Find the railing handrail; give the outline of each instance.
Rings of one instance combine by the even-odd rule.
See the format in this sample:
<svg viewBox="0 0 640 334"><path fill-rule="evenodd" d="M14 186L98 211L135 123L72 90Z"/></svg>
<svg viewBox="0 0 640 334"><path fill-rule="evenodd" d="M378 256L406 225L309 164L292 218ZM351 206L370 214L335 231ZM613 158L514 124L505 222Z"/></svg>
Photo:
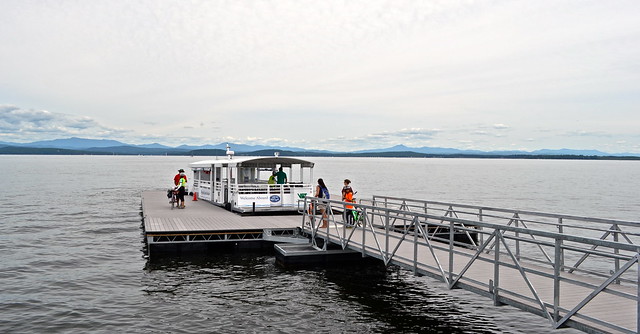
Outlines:
<svg viewBox="0 0 640 334"><path fill-rule="evenodd" d="M563 214L556 214L526 210L499 208L456 203L433 201L420 200L414 199L380 195L374 195L372 201L376 201L378 198L421 203L460 207L464 208L477 209L507 213L515 213L540 216L550 218L560 218L579 221L585 221L604 224L616 224L626 226L640 227L640 221L631 221L611 219L597 218L588 217Z"/></svg>
<svg viewBox="0 0 640 334"><path fill-rule="evenodd" d="M291 183L279 184L259 183L238 183L237 185L240 187L262 187L271 186L275 187L279 186L292 187L308 187L313 185L309 183ZM234 185L236 184L231 184Z"/></svg>
<svg viewBox="0 0 640 334"><path fill-rule="evenodd" d="M407 215L429 219L437 220L441 220L468 225L473 225L497 230L501 230L526 234L532 234L536 236L575 242L606 247L634 252L640 252L640 245L630 244L626 243L581 236L570 235L553 232L513 226L508 226L501 224L485 222L477 220L471 220L454 217L438 215L427 214L419 212L410 212L398 209L375 206L364 204L357 204L335 200L319 198L311 196L306 196L309 201L336 204L343 208L347 205L354 205L359 208L366 208L370 210L379 210L387 212L400 214L405 216ZM441 224L430 222L429 225L436 225L447 226L447 224Z"/></svg>

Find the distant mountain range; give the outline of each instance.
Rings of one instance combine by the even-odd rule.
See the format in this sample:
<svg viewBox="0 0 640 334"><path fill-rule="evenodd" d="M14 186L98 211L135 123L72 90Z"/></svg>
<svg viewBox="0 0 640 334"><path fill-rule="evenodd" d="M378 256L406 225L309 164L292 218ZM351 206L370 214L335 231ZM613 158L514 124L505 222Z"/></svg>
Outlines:
<svg viewBox="0 0 640 334"><path fill-rule="evenodd" d="M246 155L269 156L280 151L282 155L295 156L351 156L374 157L466 157L489 158L540 158L563 159L629 159L640 160L640 154L626 153L611 154L595 150L579 150L565 149L553 150L547 149L532 151L494 151L462 150L451 148L427 147L409 147L402 145L381 149L364 150L349 152L342 152L318 150L309 150L293 147L254 145L249 145L229 143L232 150L238 155ZM186 145L171 147L156 143L140 145L127 144L115 140L91 139L72 137L72 138L22 143L0 142L0 154L42 154L65 155L176 155L212 156L225 154L227 143L222 143L215 145L190 146Z"/></svg>
<svg viewBox="0 0 640 334"><path fill-rule="evenodd" d="M555 150L547 149L532 151L490 151L468 150L462 150L451 148L425 147L414 148L401 145L398 145L384 149L356 151L356 153L392 152L403 152L408 151L426 154L441 154L445 155L450 154L479 155L502 155L506 156L515 155L568 155L591 156L640 156L640 154L624 153L613 154L594 150L582 150L560 149Z"/></svg>

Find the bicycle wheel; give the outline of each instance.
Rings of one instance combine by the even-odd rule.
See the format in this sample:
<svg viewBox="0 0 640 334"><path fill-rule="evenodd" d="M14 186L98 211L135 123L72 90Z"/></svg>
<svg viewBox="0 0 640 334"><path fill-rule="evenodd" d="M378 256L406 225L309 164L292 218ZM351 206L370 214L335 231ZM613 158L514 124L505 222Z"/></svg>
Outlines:
<svg viewBox="0 0 640 334"><path fill-rule="evenodd" d="M363 215L359 212L355 210L353 210L354 226L359 227L360 227L364 224L362 224L363 219Z"/></svg>

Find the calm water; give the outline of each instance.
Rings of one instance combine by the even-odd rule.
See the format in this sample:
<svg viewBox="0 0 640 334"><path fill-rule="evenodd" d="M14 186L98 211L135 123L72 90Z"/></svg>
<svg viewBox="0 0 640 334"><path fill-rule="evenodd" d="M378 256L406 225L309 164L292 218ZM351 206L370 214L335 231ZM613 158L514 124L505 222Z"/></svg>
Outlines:
<svg viewBox="0 0 640 334"><path fill-rule="evenodd" d="M366 264L349 268L311 268L292 270L279 267L269 253L221 253L204 257L170 258L150 264L142 257L143 241L140 226L140 195L142 191L166 189L175 171L200 158L174 157L0 156L0 173L7 175L0 213L0 255L0 333L19 333L145 332L152 333L247 332L276 333L331 332L388 333L392 332L491 333L573 333L571 329L551 331L544 319L507 307L493 307L489 300L461 290L447 291L437 282L426 277L415 277L403 270ZM339 191L342 179L350 178L361 199L379 194L630 220L638 220L640 179L639 162L430 159L313 158L316 162L315 177L323 177L334 193Z"/></svg>

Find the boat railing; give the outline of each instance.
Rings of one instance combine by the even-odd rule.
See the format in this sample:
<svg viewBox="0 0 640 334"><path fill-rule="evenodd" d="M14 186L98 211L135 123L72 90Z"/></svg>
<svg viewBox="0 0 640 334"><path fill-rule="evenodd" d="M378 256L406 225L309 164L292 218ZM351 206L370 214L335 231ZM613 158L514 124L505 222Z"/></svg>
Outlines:
<svg viewBox="0 0 640 334"><path fill-rule="evenodd" d="M529 309L546 317L555 329L577 319L610 329L635 332L633 328L597 318L583 308L606 295L621 299L623 304L629 302L634 309L639 308L638 294L640 246L637 242L639 222L632 222L513 210L438 202L422 201L376 195L371 201L361 201L353 208L359 214L355 227L347 226L344 213L352 203L308 197L304 199L303 221L302 228L310 232L313 245L325 250L329 241L380 259L386 264L397 264L411 269L416 273L436 275L451 288L461 285L491 295L496 304L506 302ZM515 270L526 285L528 293L509 289L500 280L500 271ZM469 274L471 266L482 262L493 268L487 282L480 280ZM560 295L573 293L581 288L587 290L576 304L560 303ZM402 247L412 247L412 256L397 251ZM538 289L552 292L551 297L543 298ZM325 207L325 218L317 209ZM326 227L320 228L324 220L328 221ZM318 239L325 240L320 246ZM426 258L436 259L429 263ZM547 283L538 283L542 278Z"/></svg>
<svg viewBox="0 0 640 334"><path fill-rule="evenodd" d="M193 187L196 189L201 186L210 187L211 185L211 181L207 180L204 180L194 179L192 183L192 187Z"/></svg>
<svg viewBox="0 0 640 334"><path fill-rule="evenodd" d="M289 194L296 189L300 188L304 188L311 189L312 185L310 184L294 184L290 183L286 184L275 184L253 183L249 183L245 184L231 184L231 192L237 192L240 194L267 194L274 193L281 194L279 193Z"/></svg>

